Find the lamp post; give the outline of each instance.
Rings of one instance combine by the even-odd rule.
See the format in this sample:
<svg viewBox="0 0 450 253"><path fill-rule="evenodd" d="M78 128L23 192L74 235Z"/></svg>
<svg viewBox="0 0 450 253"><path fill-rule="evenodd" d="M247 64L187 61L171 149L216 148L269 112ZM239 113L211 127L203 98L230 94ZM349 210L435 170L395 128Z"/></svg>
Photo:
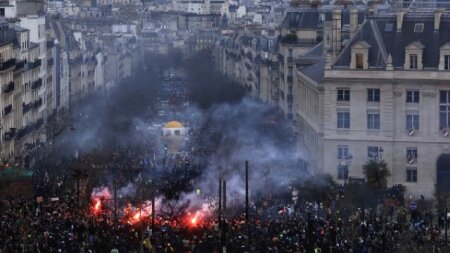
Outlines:
<svg viewBox="0 0 450 253"><path fill-rule="evenodd" d="M384 158L383 157L384 150L381 146L379 147L378 148L378 153L377 160L380 161Z"/></svg>
<svg viewBox="0 0 450 253"><path fill-rule="evenodd" d="M348 178L348 170L352 163L353 157L351 153L349 153L349 154L339 159L338 160L338 167L344 169L343 178L346 182Z"/></svg>

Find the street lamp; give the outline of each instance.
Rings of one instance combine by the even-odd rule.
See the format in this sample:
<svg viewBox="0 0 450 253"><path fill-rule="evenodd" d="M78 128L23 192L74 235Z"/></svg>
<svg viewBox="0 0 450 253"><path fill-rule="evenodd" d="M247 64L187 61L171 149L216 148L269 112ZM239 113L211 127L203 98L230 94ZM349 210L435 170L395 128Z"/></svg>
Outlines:
<svg viewBox="0 0 450 253"><path fill-rule="evenodd" d="M378 149L378 160L382 160L384 149L380 146Z"/></svg>
<svg viewBox="0 0 450 253"><path fill-rule="evenodd" d="M343 175L337 175L342 177L342 179L347 180L348 178L348 169L351 165L352 163L353 157L351 153L349 153L349 154L342 158L338 159L338 168L343 170L343 171ZM338 172L341 173L342 173L342 172Z"/></svg>

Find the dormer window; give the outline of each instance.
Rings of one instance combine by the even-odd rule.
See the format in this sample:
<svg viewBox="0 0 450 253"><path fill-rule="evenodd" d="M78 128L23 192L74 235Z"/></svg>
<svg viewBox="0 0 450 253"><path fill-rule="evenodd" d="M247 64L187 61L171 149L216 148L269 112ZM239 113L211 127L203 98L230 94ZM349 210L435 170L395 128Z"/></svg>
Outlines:
<svg viewBox="0 0 450 253"><path fill-rule="evenodd" d="M392 23L386 23L384 29L385 32L393 32L394 28L394 24Z"/></svg>
<svg viewBox="0 0 450 253"><path fill-rule="evenodd" d="M440 55L439 66L439 70L450 70L450 43L445 43L440 49Z"/></svg>
<svg viewBox="0 0 450 253"><path fill-rule="evenodd" d="M355 54L356 58L356 64L355 68L358 69L363 69L364 67L364 54L362 53L357 53Z"/></svg>
<svg viewBox="0 0 450 253"><path fill-rule="evenodd" d="M410 54L409 57L410 65L410 69L417 69L418 65L417 66L418 59L418 55L416 54Z"/></svg>
<svg viewBox="0 0 450 253"><path fill-rule="evenodd" d="M368 69L368 58L370 46L367 42L363 41L360 41L355 43L352 47L351 52L352 50L350 68L353 69Z"/></svg>
<svg viewBox="0 0 450 253"><path fill-rule="evenodd" d="M445 55L444 58L444 62L445 64L444 69L446 70L450 70L450 55Z"/></svg>
<svg viewBox="0 0 450 253"><path fill-rule="evenodd" d="M413 42L408 45L405 49L405 54L404 69L407 70L419 70L423 69L423 66L422 61L424 45L420 42L419 41L417 42Z"/></svg>
<svg viewBox="0 0 450 253"><path fill-rule="evenodd" d="M416 23L414 27L414 32L417 33L422 33L424 29L424 23Z"/></svg>

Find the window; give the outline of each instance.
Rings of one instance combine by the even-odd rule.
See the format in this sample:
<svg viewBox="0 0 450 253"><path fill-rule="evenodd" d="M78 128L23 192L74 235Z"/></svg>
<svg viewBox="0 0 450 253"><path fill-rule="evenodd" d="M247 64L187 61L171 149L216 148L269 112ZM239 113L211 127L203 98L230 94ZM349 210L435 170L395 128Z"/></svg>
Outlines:
<svg viewBox="0 0 450 253"><path fill-rule="evenodd" d="M166 138L167 137L171 136L171 132L170 131L166 131L165 134Z"/></svg>
<svg viewBox="0 0 450 253"><path fill-rule="evenodd" d="M174 133L176 136L180 136L181 133L180 130L175 130Z"/></svg>
<svg viewBox="0 0 450 253"><path fill-rule="evenodd" d="M342 129L349 129L350 127L350 112L338 112L337 115L338 116L337 121L337 128Z"/></svg>
<svg viewBox="0 0 450 253"><path fill-rule="evenodd" d="M348 166L346 165L338 165L337 170L338 168L337 174L337 178L340 179L347 179L348 177Z"/></svg>
<svg viewBox="0 0 450 253"><path fill-rule="evenodd" d="M407 168L406 171L406 180L407 182L411 182L413 183L417 182L417 169L415 168Z"/></svg>
<svg viewBox="0 0 450 253"><path fill-rule="evenodd" d="M415 164L417 160L418 155L417 148L415 147L408 147L406 150L406 154L407 162L411 164Z"/></svg>
<svg viewBox="0 0 450 253"><path fill-rule="evenodd" d="M350 101L350 89L338 89L337 92L337 101Z"/></svg>
<svg viewBox="0 0 450 253"><path fill-rule="evenodd" d="M368 113L367 116L367 128L370 129L380 129L380 114L378 113Z"/></svg>
<svg viewBox="0 0 450 253"><path fill-rule="evenodd" d="M417 33L422 33L424 29L424 23L416 23L414 27L414 32Z"/></svg>
<svg viewBox="0 0 450 253"><path fill-rule="evenodd" d="M380 89L368 89L368 102L380 102Z"/></svg>
<svg viewBox="0 0 450 253"><path fill-rule="evenodd" d="M410 63L409 67L410 65L410 69L417 69L418 57L418 55L416 54L410 54L409 57Z"/></svg>
<svg viewBox="0 0 450 253"><path fill-rule="evenodd" d="M356 63L355 67L358 69L363 69L364 67L364 63L363 65L364 60L364 56L363 53L356 53L355 55L356 59Z"/></svg>
<svg viewBox="0 0 450 253"><path fill-rule="evenodd" d="M394 27L394 24L392 23L386 23L384 29L385 32L392 32Z"/></svg>
<svg viewBox="0 0 450 253"><path fill-rule="evenodd" d="M440 91L440 129L447 128L450 126L450 91Z"/></svg>
<svg viewBox="0 0 450 253"><path fill-rule="evenodd" d="M368 149L368 158L371 159L378 159L379 151L379 147L375 146L369 146Z"/></svg>
<svg viewBox="0 0 450 253"><path fill-rule="evenodd" d="M288 55L288 57L293 57L293 49L291 48L289 48Z"/></svg>
<svg viewBox="0 0 450 253"><path fill-rule="evenodd" d="M348 158L349 152L348 146L346 145L339 145L338 148L338 159L344 159Z"/></svg>
<svg viewBox="0 0 450 253"><path fill-rule="evenodd" d="M0 15L1 17L5 17L5 8L0 8Z"/></svg>
<svg viewBox="0 0 450 253"><path fill-rule="evenodd" d="M406 91L406 103L419 103L420 99L420 92L418 91Z"/></svg>
<svg viewBox="0 0 450 253"><path fill-rule="evenodd" d="M419 128L419 115L417 114L407 114L406 117L406 129L409 130L414 129L418 130Z"/></svg>
<svg viewBox="0 0 450 253"><path fill-rule="evenodd" d="M445 55L444 58L444 62L445 64L444 69L446 70L450 70L450 55Z"/></svg>

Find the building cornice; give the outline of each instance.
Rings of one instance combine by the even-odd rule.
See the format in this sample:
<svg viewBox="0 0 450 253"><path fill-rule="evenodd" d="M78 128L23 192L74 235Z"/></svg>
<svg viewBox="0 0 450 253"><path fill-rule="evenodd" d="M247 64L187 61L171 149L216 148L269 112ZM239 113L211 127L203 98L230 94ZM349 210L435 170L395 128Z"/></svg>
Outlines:
<svg viewBox="0 0 450 253"><path fill-rule="evenodd" d="M332 69L330 70L325 70L324 82L350 82L357 83L361 82L380 83L396 83L400 82L411 83L417 83L430 82L438 84L443 83L448 83L448 80L450 80L450 71L399 71L371 70L367 71L355 70L338 70Z"/></svg>

